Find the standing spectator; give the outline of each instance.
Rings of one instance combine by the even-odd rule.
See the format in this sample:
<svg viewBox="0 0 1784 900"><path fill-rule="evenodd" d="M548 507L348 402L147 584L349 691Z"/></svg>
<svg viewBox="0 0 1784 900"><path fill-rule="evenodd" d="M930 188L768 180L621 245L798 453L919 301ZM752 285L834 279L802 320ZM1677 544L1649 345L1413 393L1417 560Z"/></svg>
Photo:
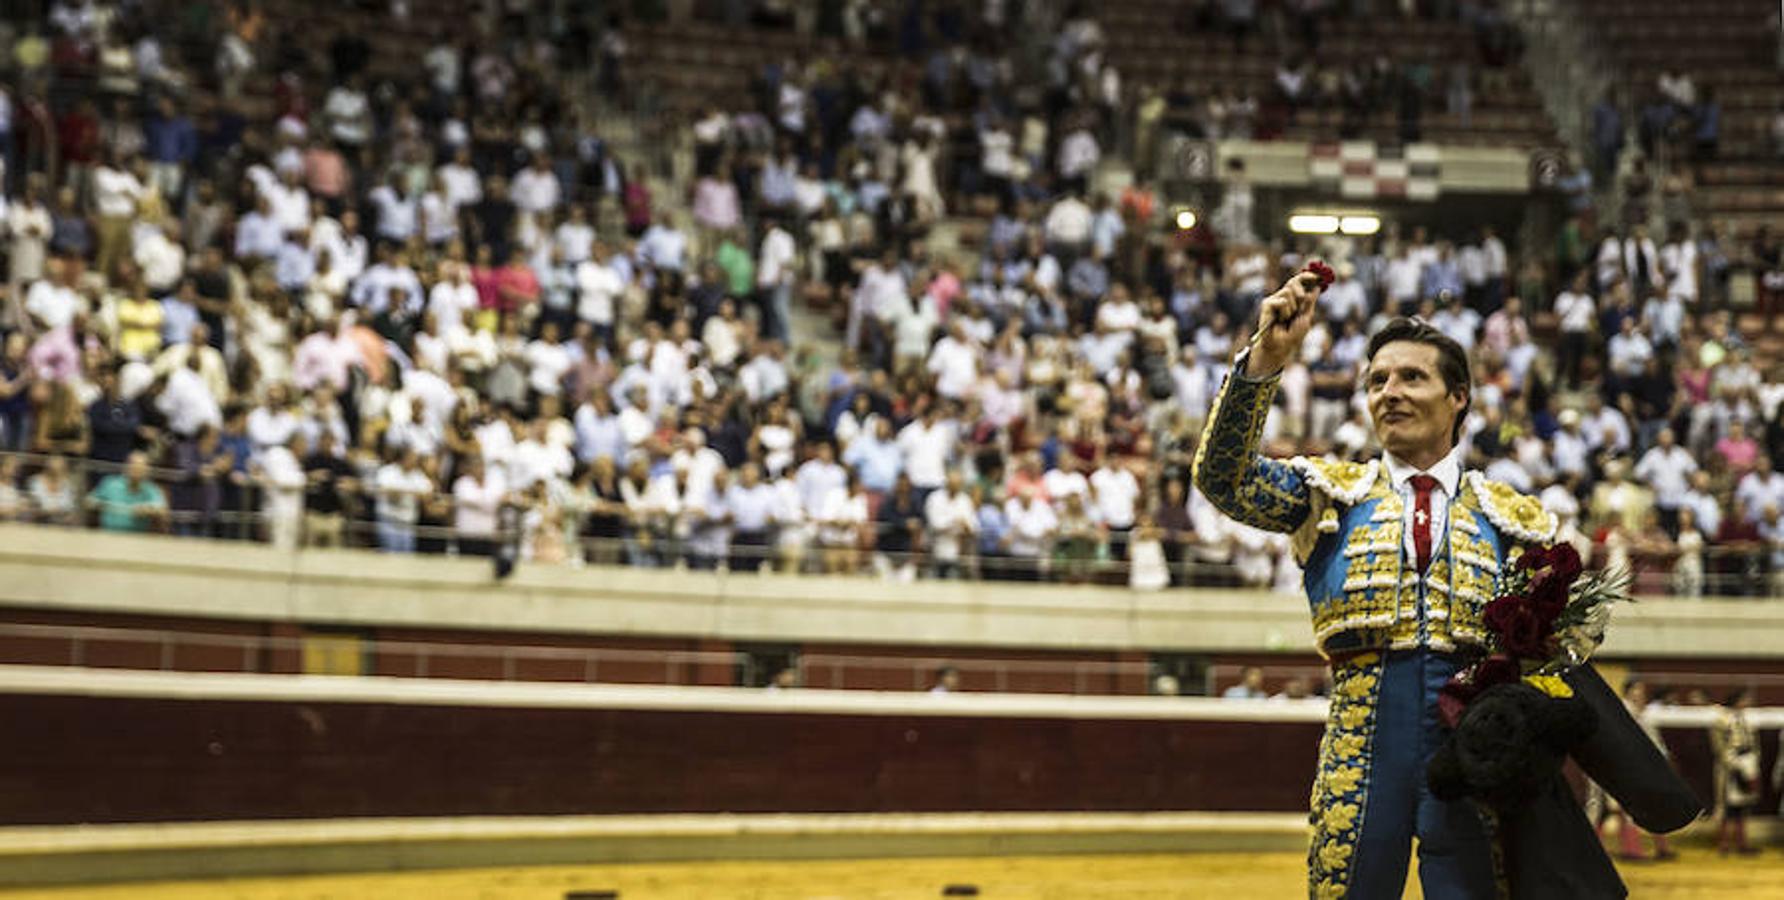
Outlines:
<svg viewBox="0 0 1784 900"><path fill-rule="evenodd" d="M1595 323L1596 303L1587 292L1589 274L1583 271L1575 277L1570 289L1559 294L1555 301L1554 310L1558 318L1561 332L1557 373L1571 387L1578 387L1581 379L1581 364L1588 350Z"/></svg>
<svg viewBox="0 0 1784 900"><path fill-rule="evenodd" d="M1052 506L1033 487L1024 487L1006 501L1004 512L1009 525L1010 541L1008 551L1011 558L1010 571L1017 580L1038 581L1045 570L1047 557L1051 554L1059 523Z"/></svg>
<svg viewBox="0 0 1784 900"><path fill-rule="evenodd" d="M298 456L305 449L302 437L292 433L283 444L273 446L258 454L251 466L261 487L268 540L276 550L293 550L298 547L303 523L305 489L309 481Z"/></svg>
<svg viewBox="0 0 1784 900"><path fill-rule="evenodd" d="M877 515L876 566L883 576L906 582L914 580L919 556L923 548L923 510L908 473L900 473L896 478L891 493L881 502Z"/></svg>
<svg viewBox="0 0 1784 900"><path fill-rule="evenodd" d="M378 469L374 484L379 545L384 552L408 554L416 551L416 527L420 514L420 500L433 491L433 485L421 468L418 454L412 447L401 451L397 459Z"/></svg>
<svg viewBox="0 0 1784 900"><path fill-rule="evenodd" d="M853 574L859 571L860 548L864 528L869 521L868 509L869 501L862 480L854 471L850 471L846 485L839 488L832 488L823 501L822 511L816 519L819 526L819 540L824 549L824 571L829 574Z"/></svg>
<svg viewBox="0 0 1784 900"><path fill-rule="evenodd" d="M924 515L934 576L940 578L960 578L969 547L979 530L977 507L964 488L964 480L959 470L949 470L945 488L930 493L924 504Z"/></svg>
<svg viewBox="0 0 1784 900"><path fill-rule="evenodd" d="M1667 427L1658 432L1656 445L1642 456L1635 469L1635 475L1653 490L1661 524L1669 534L1678 534L1681 506L1689 491L1690 478L1699 468L1689 452L1677 444L1673 430Z"/></svg>
<svg viewBox="0 0 1784 900"><path fill-rule="evenodd" d="M90 457L101 462L123 464L146 435L142 410L135 399L127 399L122 394L117 373L106 368L99 374L98 379L101 395L89 405L86 411L90 438Z"/></svg>
<svg viewBox="0 0 1784 900"><path fill-rule="evenodd" d="M340 454L339 443L333 431L322 428L311 445L311 452L301 460L305 478L303 543L305 547L336 548L343 547L345 498L354 492L357 486L352 467Z"/></svg>
<svg viewBox="0 0 1784 900"><path fill-rule="evenodd" d="M461 471L452 488L454 507L453 528L459 554L467 556L492 557L496 549L499 514L506 492L500 474L488 472L481 457L473 456L460 461Z"/></svg>
<svg viewBox="0 0 1784 900"><path fill-rule="evenodd" d="M739 470L739 480L725 491L724 504L730 515L732 528L729 567L732 572L759 571L767 563L773 541L773 528L776 524L781 501L775 488L761 480L761 470L754 462L746 462Z"/></svg>
<svg viewBox="0 0 1784 900"><path fill-rule="evenodd" d="M1676 510L1678 534L1675 543L1678 553L1671 577L1671 590L1675 596L1691 599L1702 598L1704 587L1704 549L1706 542L1704 534L1699 530L1693 507L1683 506Z"/></svg>
<svg viewBox="0 0 1784 900"><path fill-rule="evenodd" d="M100 527L104 530L118 532L141 532L165 527L168 519L168 507L165 495L161 488L149 479L149 461L145 454L139 452L130 454L123 472L107 476L87 495L86 506L99 512Z"/></svg>
<svg viewBox="0 0 1784 900"><path fill-rule="evenodd" d="M1739 855L1758 854L1759 850L1750 845L1747 834L1747 818L1760 793L1760 751L1755 732L1747 719L1747 711L1751 705L1751 691L1744 687L1735 690L1716 711L1716 718L1710 732L1716 790L1717 851L1722 855L1733 852Z"/></svg>
<svg viewBox="0 0 1784 900"><path fill-rule="evenodd" d="M8 257L9 263L7 285L12 304L24 295L25 286L44 278L49 241L52 235L53 222L50 210L43 202L44 187L43 176L34 173L27 178L24 197L13 199L5 213L6 232L10 236ZM0 172L0 178L10 173L10 168Z"/></svg>

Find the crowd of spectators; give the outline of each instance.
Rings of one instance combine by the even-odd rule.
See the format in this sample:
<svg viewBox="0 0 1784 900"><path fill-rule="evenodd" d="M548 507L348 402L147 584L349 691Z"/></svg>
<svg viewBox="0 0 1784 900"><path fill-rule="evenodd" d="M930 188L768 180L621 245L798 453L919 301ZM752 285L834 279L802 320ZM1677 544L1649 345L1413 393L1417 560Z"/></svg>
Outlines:
<svg viewBox="0 0 1784 900"><path fill-rule="evenodd" d="M536 564L628 561L631 565L1132 583L1285 586L1299 578L1283 539L1226 521L1187 486L1202 419L1259 299L1314 252L1340 263L1303 361L1290 368L1264 438L1271 451L1362 456L1374 451L1356 390L1366 334L1393 313L1420 313L1471 348L1478 382L1467 430L1477 466L1550 504L1586 549L1658 573L1653 590L1758 592L1784 563L1781 373L1759 369L1715 292L1714 232L1611 235L1579 271L1512 254L1490 227L1452 241L1393 227L1367 242L1260 241L1242 168L1229 172L1220 208L1188 232L1165 227L1160 198L1143 179L1112 196L1096 191L1101 158L1120 144L1121 86L1093 17L1068 10L1042 48L1039 92L1000 48L1018 25L1009 15L874 17L861 34L923 61L916 78L868 75L841 56L791 60L764 71L751 108L708 110L691 125L695 184L669 196L639 161L618 159L552 66L618 64L618 52L552 51L570 38L611 50L624 42L539 15L475 18L470 39L444 31L406 77L367 70L380 45L343 29L312 54L287 23L240 4L171 34L138 5L59 0L32 40L55 52L20 55L15 122L50 122L59 152L46 159L25 129L7 143L7 280L0 390L0 517L398 553L514 554ZM953 210L987 213L979 251L931 255L929 233ZM243 115L238 97L258 77L277 84L271 118ZM1558 355L1541 352L1529 310L1559 317ZM810 306L833 313L814 340L794 340Z"/></svg>

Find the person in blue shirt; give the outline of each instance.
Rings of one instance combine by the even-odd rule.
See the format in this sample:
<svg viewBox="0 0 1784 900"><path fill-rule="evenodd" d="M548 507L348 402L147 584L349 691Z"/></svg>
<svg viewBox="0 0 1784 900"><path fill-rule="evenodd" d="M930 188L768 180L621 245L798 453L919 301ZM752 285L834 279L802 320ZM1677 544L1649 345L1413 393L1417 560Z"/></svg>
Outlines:
<svg viewBox="0 0 1784 900"><path fill-rule="evenodd" d="M988 499L984 485L975 484L971 490L971 496L978 509L978 544L981 578L1003 579L1008 577L1008 567L1004 565L1008 550L1009 522L1001 504Z"/></svg>
<svg viewBox="0 0 1784 900"><path fill-rule="evenodd" d="M1420 282L1420 296L1426 298L1439 297L1445 293L1461 297L1464 293L1464 285L1450 244L1446 241L1438 244L1438 254L1437 259L1427 264L1422 272Z"/></svg>
<svg viewBox="0 0 1784 900"><path fill-rule="evenodd" d="M148 460L145 454L136 452L129 455L124 473L115 473L105 478L86 496L86 506L99 512L99 523L102 530L118 532L142 532L160 528L167 522L168 510L166 496L159 486L148 479Z"/></svg>
<svg viewBox="0 0 1784 900"><path fill-rule="evenodd" d="M877 418L872 433L858 436L844 454L844 464L857 471L865 488L878 494L889 492L903 468L903 452L892 435L891 423L884 418Z"/></svg>
<svg viewBox="0 0 1784 900"><path fill-rule="evenodd" d="M146 155L150 163L151 180L164 197L175 198L180 196L185 168L196 158L198 150L198 135L193 121L176 107L171 97L163 96L157 101L155 113L145 121L144 134Z"/></svg>

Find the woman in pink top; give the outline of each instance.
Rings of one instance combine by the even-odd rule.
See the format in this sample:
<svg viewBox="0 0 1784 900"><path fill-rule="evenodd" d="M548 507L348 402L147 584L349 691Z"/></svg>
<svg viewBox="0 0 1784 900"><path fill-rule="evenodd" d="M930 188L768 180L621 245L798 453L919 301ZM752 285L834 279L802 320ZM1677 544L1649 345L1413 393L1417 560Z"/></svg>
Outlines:
<svg viewBox="0 0 1784 900"><path fill-rule="evenodd" d="M496 272L497 308L503 316L520 312L536 305L540 298L541 287L536 275L526 262L524 251L516 247L511 253L508 263Z"/></svg>
<svg viewBox="0 0 1784 900"><path fill-rule="evenodd" d="M1716 442L1715 451L1725 459L1730 469L1737 477L1754 468L1759 452L1759 445L1753 438L1747 435L1745 424L1742 420L1736 419L1729 423L1729 433Z"/></svg>
<svg viewBox="0 0 1784 900"><path fill-rule="evenodd" d="M699 179L694 189L693 214L697 223L703 227L717 231L724 231L737 227L741 222L740 202L729 165L721 164L713 175Z"/></svg>
<svg viewBox="0 0 1784 900"><path fill-rule="evenodd" d="M1709 403L1713 369L1700 363L1701 339L1694 336L1686 339L1675 370L1675 376L1680 394L1689 406L1699 406Z"/></svg>
<svg viewBox="0 0 1784 900"><path fill-rule="evenodd" d="M501 307L499 284L499 270L495 267L491 247L486 244L477 247L475 264L470 271L470 281L478 296L478 312L472 325L478 330L494 331Z"/></svg>

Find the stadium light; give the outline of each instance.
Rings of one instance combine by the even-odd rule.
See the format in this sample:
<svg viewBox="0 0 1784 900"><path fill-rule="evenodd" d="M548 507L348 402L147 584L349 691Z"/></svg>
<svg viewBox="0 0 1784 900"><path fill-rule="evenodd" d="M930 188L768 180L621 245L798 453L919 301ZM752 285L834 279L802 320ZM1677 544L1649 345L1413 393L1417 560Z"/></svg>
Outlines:
<svg viewBox="0 0 1784 900"><path fill-rule="evenodd" d="M1177 212L1175 219L1176 227L1181 230L1189 230L1195 227L1197 220L1196 214L1192 210L1184 209Z"/></svg>
<svg viewBox="0 0 1784 900"><path fill-rule="evenodd" d="M1340 218L1340 230L1344 235L1361 236L1372 235L1380 231L1381 223L1379 217L1372 215L1347 215Z"/></svg>
<svg viewBox="0 0 1784 900"><path fill-rule="evenodd" d="M1288 224L1291 231L1302 234L1332 234L1338 232L1340 225L1339 216L1319 214L1299 214L1290 216Z"/></svg>

